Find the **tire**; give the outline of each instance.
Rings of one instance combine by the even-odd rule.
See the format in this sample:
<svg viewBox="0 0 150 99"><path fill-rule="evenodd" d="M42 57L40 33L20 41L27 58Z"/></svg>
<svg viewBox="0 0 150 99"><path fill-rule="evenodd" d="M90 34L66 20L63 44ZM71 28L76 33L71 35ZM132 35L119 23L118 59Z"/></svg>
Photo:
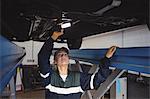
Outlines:
<svg viewBox="0 0 150 99"><path fill-rule="evenodd" d="M82 42L82 38L76 39L72 39L70 38L67 40L67 44L69 49L79 49L81 46Z"/></svg>

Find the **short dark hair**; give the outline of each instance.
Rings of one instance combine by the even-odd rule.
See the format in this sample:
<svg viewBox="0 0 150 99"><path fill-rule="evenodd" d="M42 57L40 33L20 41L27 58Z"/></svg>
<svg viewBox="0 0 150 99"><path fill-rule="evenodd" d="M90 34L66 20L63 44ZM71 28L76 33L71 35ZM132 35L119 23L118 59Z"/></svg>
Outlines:
<svg viewBox="0 0 150 99"><path fill-rule="evenodd" d="M63 47L59 48L56 52L55 50L54 56L54 60L55 60L58 53L63 52L67 52L65 53L69 54L69 50L65 47Z"/></svg>

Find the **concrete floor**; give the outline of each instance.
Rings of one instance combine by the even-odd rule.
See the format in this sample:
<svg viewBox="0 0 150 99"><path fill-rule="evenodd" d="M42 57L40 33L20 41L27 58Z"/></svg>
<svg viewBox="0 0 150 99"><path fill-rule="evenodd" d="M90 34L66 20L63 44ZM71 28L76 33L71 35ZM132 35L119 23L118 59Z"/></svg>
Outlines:
<svg viewBox="0 0 150 99"><path fill-rule="evenodd" d="M24 92L20 91L22 92L17 92L16 95L17 99L45 99L44 96L45 98L45 93L44 92L46 91L42 90L31 90L33 91L28 91Z"/></svg>
<svg viewBox="0 0 150 99"><path fill-rule="evenodd" d="M45 90L41 88L42 89L33 89L21 91L17 91L16 94L16 99L45 99ZM2 98L0 95L0 99L12 99L10 95L10 93L9 93L5 95L3 94ZM86 95L82 96L82 98L80 99L87 99ZM103 99L110 99L107 97L102 97L104 98L100 98ZM93 92L95 91L90 91Z"/></svg>
<svg viewBox="0 0 150 99"><path fill-rule="evenodd" d="M38 90L40 89L36 90L24 91L22 91L16 92L16 99L45 99L45 90ZM0 99L12 99L8 96L4 97L0 97ZM100 98L103 99L109 99L111 98L105 97ZM82 97L81 99L88 99L86 97Z"/></svg>

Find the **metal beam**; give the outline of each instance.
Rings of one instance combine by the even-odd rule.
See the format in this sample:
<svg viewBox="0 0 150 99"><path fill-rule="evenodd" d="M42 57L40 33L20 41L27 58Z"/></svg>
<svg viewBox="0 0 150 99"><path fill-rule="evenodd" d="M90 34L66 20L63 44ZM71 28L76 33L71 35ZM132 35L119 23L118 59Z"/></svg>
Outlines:
<svg viewBox="0 0 150 99"><path fill-rule="evenodd" d="M125 70L121 70L117 69L112 72L112 73L106 80L98 89L94 94L93 97L93 99L100 99L109 89L116 80L123 74Z"/></svg>
<svg viewBox="0 0 150 99"><path fill-rule="evenodd" d="M149 53L150 47L130 47L128 48L117 48L117 49L111 60L112 66L113 67L120 69L128 70L133 71L149 74L150 74L150 63L149 65L150 55L147 53ZM77 59L81 61L93 63L91 64L99 64L100 61L99 60L103 57L104 57L105 54L108 49L80 49L78 50L71 50L70 53L70 57L73 59Z"/></svg>
<svg viewBox="0 0 150 99"><path fill-rule="evenodd" d="M2 36L0 34L0 47L1 45L0 50L0 94L2 93L4 89L11 79L15 74L16 69L22 62L23 58L25 55L25 49L22 48L13 43Z"/></svg>

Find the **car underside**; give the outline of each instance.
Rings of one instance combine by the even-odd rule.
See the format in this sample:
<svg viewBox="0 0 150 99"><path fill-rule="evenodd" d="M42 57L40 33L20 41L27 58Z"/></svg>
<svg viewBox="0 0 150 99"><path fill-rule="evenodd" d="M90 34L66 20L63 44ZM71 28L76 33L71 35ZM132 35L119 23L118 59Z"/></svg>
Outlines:
<svg viewBox="0 0 150 99"><path fill-rule="evenodd" d="M56 42L67 42L70 49L71 48L79 48L82 42L82 38L85 37L92 35L103 33L124 28L138 25L143 24L147 24L149 27L149 1L147 0L64 0L66 1L58 0L2 0L1 7L1 34L7 38L12 41L26 41L30 40L39 41L44 41L51 35L53 31L60 31L60 28L64 28L64 35Z"/></svg>

